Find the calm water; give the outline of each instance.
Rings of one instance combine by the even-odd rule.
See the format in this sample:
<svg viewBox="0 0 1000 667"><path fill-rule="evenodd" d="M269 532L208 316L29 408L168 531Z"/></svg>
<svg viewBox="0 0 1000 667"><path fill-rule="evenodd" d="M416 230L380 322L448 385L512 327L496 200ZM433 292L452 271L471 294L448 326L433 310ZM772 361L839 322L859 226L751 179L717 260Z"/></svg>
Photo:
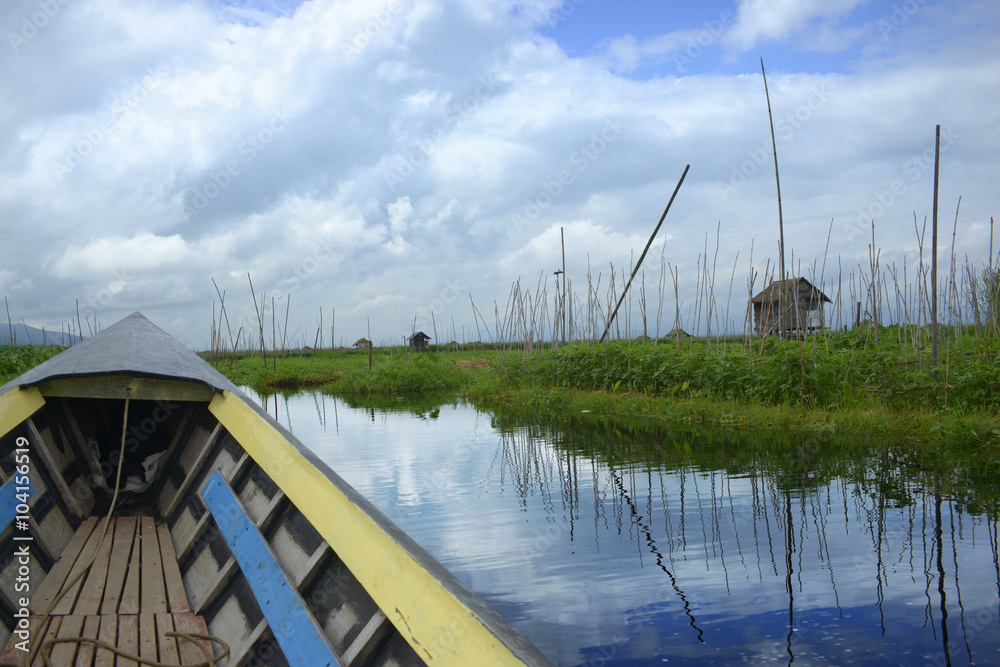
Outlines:
<svg viewBox="0 0 1000 667"><path fill-rule="evenodd" d="M1000 664L1000 580L996 512L984 513L992 493L989 482L969 487L928 471L903 453L831 457L826 441L804 440L792 454L769 455L767 449L684 433L642 434L595 427L580 432L539 424L508 423L461 403L407 411L354 408L341 400L309 392L269 399L268 410L450 570L560 665L796 664L923 665Z"/></svg>

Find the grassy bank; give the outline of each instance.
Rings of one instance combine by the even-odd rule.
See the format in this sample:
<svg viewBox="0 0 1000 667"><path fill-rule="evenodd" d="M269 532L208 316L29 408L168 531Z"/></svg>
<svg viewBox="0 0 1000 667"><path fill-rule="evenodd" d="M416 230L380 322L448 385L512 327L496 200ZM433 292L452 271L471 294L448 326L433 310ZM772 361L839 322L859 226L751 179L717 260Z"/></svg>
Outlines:
<svg viewBox="0 0 1000 667"><path fill-rule="evenodd" d="M587 391L567 388L527 389L502 388L484 390L481 384L468 387L467 396L477 406L536 418L565 420L583 424L610 425L627 423L650 428L679 423L719 426L732 429L811 433L843 433L864 434L896 443L904 442L929 447L944 445L975 449L988 459L1000 461L1000 430L995 413L989 411L961 414L939 411L898 410L888 408L858 409L816 409L795 405L767 405L709 398L684 398L666 399L630 392Z"/></svg>
<svg viewBox="0 0 1000 667"><path fill-rule="evenodd" d="M528 419L545 419L598 427L638 426L654 428L682 424L765 431L863 434L888 441L914 443L947 456L960 450L991 462L1000 461L1000 410L996 393L1000 387L1000 362L995 340L966 339L947 343L959 352L933 370L921 349L917 356L892 343L892 330L882 330L880 346L872 348L860 331L801 341L766 340L752 351L735 340L723 345L716 341L615 342L599 345L581 343L555 348L536 348L535 353L468 346L417 354L401 347L366 350L306 350L262 358L259 353L218 359L213 364L236 384L266 390L313 388L347 397L384 397L391 405L440 392L460 392L478 406ZM0 385L61 351L62 347L0 346Z"/></svg>
<svg viewBox="0 0 1000 667"><path fill-rule="evenodd" d="M478 403L528 406L533 412L625 415L651 421L679 421L737 425L747 428L803 429L881 434L888 439L978 446L994 459L999 448L1000 341L965 331L943 331L939 363L934 365L922 331L868 325L849 332L820 334L804 341L770 338L755 341L729 340L615 341L600 345L580 343L533 355L509 355L497 365L494 379L482 378L466 390Z"/></svg>
<svg viewBox="0 0 1000 667"><path fill-rule="evenodd" d="M417 394L434 391L461 389L474 376L466 367L475 366L474 360L483 354L472 350L414 353L401 347L373 349L370 358L368 350L299 350L264 358L259 354L244 354L218 360L213 364L235 384L267 391L300 388L320 388L326 392L346 395Z"/></svg>
<svg viewBox="0 0 1000 667"><path fill-rule="evenodd" d="M816 335L804 341L773 338L751 341L618 341L601 344L575 344L534 356L511 355L503 367L506 379L514 386L566 387L588 390L625 391L670 398L706 398L772 406L796 405L819 410L939 409L957 413L974 412L997 406L1000 398L1000 339L977 337L966 332L944 332L938 363L932 363L930 344L912 344L908 333L897 328L868 325L849 332Z"/></svg>
<svg viewBox="0 0 1000 667"><path fill-rule="evenodd" d="M307 351L263 358L258 354L223 360L216 365L236 383L264 389L312 387L340 395L411 395L443 390L460 391L479 406L589 422L630 420L651 424L673 422L711 424L744 428L866 433L889 439L979 447L987 457L999 458L998 393L1000 383L1000 341L956 334L942 342L948 358L933 366L925 346L912 344L911 332L872 326L849 332L817 336L804 341L768 339L748 343L738 340L615 341L601 345L580 343L554 348L537 347L530 353L508 349L449 349L417 355L400 347L373 349L370 370L367 350Z"/></svg>

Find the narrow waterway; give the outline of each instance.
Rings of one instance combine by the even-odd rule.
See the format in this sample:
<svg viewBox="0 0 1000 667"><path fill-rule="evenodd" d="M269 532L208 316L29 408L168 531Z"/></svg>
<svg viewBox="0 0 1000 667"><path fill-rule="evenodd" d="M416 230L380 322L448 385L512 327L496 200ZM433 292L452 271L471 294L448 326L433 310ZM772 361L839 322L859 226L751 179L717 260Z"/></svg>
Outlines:
<svg viewBox="0 0 1000 667"><path fill-rule="evenodd" d="M459 578L560 665L762 664L955 665L1000 663L1000 567L994 487L989 480L970 482L921 467L900 450L859 446L847 450L814 436L771 454L766 442L750 444L718 434L624 431L599 427L577 430L495 417L460 402L386 409L352 407L339 398L306 392L257 399L281 422Z"/></svg>

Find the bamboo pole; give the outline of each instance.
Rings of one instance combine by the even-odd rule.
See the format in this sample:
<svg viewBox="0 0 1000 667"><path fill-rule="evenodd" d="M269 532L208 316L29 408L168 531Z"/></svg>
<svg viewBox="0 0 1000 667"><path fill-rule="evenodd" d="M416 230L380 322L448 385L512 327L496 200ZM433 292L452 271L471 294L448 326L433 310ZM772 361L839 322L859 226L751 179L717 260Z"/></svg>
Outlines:
<svg viewBox="0 0 1000 667"><path fill-rule="evenodd" d="M937 307L937 250L938 228L938 201L940 154L940 124L936 128L935 151L935 160L933 194L932 225L931 287L932 358L931 362L932 368L937 365L939 351Z"/></svg>
<svg viewBox="0 0 1000 667"><path fill-rule="evenodd" d="M286 299L286 318L284 322L283 330L282 345L282 352L283 356L287 356L287 330L289 317L290 307L290 292Z"/></svg>
<svg viewBox="0 0 1000 667"><path fill-rule="evenodd" d="M782 210L780 188L780 183L773 120L763 60L761 57L761 65L767 103L771 134L773 155L774 159L779 221L779 280L784 281L787 277L785 273L785 265ZM783 330L780 324L786 314L785 305L787 301L785 286L782 282L782 288L779 292L779 335L783 337Z"/></svg>
<svg viewBox="0 0 1000 667"><path fill-rule="evenodd" d="M649 239L638 261L633 269L632 273L613 311L610 316L599 342L603 342L607 336L611 324L614 320L618 310L627 293L633 279L647 253L671 206L688 172L690 165L687 165L684 170L676 187L659 221Z"/></svg>
<svg viewBox="0 0 1000 667"><path fill-rule="evenodd" d="M5 295L5 306L7 315L10 341L12 347L15 343L14 333L11 321L8 300Z"/></svg>
<svg viewBox="0 0 1000 667"><path fill-rule="evenodd" d="M250 274L248 271L248 280L251 291L253 301L255 308L255 313L258 320L260 339L260 347L265 370L267 366L264 335L263 315L265 294L262 294L262 300L261 307L258 309L255 292L252 283L252 279Z"/></svg>
<svg viewBox="0 0 1000 667"><path fill-rule="evenodd" d="M996 302L997 290L997 286L993 263L994 259L993 250L994 218L991 215L990 240L989 269L988 279L989 293L989 298L987 303L990 332L995 336L997 335L997 321L996 310L998 306Z"/></svg>
<svg viewBox="0 0 1000 667"><path fill-rule="evenodd" d="M562 342L566 343L567 339L566 334L566 270L565 249L564 230L562 226L560 228L562 259L562 303L561 307L562 323Z"/></svg>

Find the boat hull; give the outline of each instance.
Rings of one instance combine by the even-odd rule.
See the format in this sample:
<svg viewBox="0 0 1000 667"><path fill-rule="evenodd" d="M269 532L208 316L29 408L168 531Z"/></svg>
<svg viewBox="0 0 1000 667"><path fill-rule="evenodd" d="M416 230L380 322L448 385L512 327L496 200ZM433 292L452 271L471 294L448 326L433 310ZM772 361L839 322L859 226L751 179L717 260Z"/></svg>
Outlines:
<svg viewBox="0 0 1000 667"><path fill-rule="evenodd" d="M148 576L170 581L173 558L188 609L176 612L203 619L207 634L224 641L230 653L220 664L465 665L549 664L548 659L256 404L209 367L173 349L183 371L171 377L161 366L150 369L116 367L104 375L73 361L74 373L59 363L0 389L0 459L4 481L17 499L18 481L30 481L31 491L26 503L13 502L4 530L0 577L0 640L7 645L5 661L23 657L16 647L20 620L27 613L39 624L56 616L49 600L33 596L60 567L60 557L82 529L101 530L113 498L118 504L111 513L127 532L130 516L164 534L161 573ZM130 556L111 556L120 525L112 522L103 541L92 538L98 555L75 590L62 591L60 621L85 628L86 619L104 612L127 616L105 600L129 597ZM133 315L127 338L165 335L140 316ZM157 589L149 585L154 606L136 612L172 614L172 606L158 612ZM44 640L37 624L30 648L37 651ZM109 564L121 560L124 574L118 578ZM145 593L146 570L135 575ZM69 651L70 647L57 644L47 649ZM90 650L83 641L72 650ZM131 489L115 496L115 486ZM23 565L17 548L28 553ZM142 344L130 344L141 355ZM109 337L120 343L123 333ZM220 656L221 643L211 649Z"/></svg>

